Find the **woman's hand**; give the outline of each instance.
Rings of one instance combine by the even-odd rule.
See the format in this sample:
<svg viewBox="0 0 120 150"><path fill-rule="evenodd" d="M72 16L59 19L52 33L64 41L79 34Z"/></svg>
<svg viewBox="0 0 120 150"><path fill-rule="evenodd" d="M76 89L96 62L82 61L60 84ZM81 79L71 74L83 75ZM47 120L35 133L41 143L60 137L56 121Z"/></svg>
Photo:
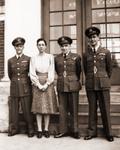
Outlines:
<svg viewBox="0 0 120 150"><path fill-rule="evenodd" d="M42 87L42 91L44 91L48 88L48 84L46 82Z"/></svg>
<svg viewBox="0 0 120 150"><path fill-rule="evenodd" d="M42 90L43 88L43 86L39 84L38 86L39 90Z"/></svg>

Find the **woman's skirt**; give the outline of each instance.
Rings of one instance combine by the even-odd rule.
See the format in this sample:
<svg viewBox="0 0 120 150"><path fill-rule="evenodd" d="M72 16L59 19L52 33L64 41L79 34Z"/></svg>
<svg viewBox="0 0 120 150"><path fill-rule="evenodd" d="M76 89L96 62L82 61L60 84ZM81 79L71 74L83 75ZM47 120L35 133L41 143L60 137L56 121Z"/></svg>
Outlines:
<svg viewBox="0 0 120 150"><path fill-rule="evenodd" d="M43 114L54 114L59 111L58 110L58 109L56 96L54 86L55 85L53 83L49 85L47 89L48 90L42 91L37 87L33 85L32 91L33 93L32 111L32 112L36 114L36 113ZM46 83L47 78L48 74L46 73L41 73L37 76L39 76L39 81L41 85L42 83L42 85Z"/></svg>

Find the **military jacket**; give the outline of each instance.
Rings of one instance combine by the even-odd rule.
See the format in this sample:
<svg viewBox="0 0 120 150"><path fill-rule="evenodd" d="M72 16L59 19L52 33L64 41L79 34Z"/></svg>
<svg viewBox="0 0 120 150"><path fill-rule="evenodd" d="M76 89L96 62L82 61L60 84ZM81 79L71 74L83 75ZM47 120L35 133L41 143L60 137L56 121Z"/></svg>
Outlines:
<svg viewBox="0 0 120 150"><path fill-rule="evenodd" d="M79 91L81 88L80 80L81 66L81 58L78 54L70 53L65 57L67 58L64 58L62 53L60 54L58 54L55 58L55 69L56 71L58 76L57 81L57 90L63 92L70 92Z"/></svg>
<svg viewBox="0 0 120 150"><path fill-rule="evenodd" d="M84 70L86 78L86 83L85 81L86 89L88 90L95 89L93 90L98 90L109 89L110 87L110 79L112 72L112 66L111 55L110 51L102 47L99 47L97 51L97 52L94 53L90 47L89 47L87 52L83 54L83 60Z"/></svg>
<svg viewBox="0 0 120 150"><path fill-rule="evenodd" d="M10 84L10 96L19 97L31 95L31 82L28 74L29 72L29 67L30 57L27 56L23 54L18 60L16 56L15 56L9 59L8 62L8 75L10 79L11 83Z"/></svg>

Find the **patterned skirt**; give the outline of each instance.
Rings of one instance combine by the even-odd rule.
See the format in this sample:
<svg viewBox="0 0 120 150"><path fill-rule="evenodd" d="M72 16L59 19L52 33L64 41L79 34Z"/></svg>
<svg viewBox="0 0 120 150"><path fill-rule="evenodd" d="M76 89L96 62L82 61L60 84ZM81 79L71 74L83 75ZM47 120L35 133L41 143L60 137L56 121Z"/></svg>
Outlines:
<svg viewBox="0 0 120 150"><path fill-rule="evenodd" d="M54 113L58 112L58 108L57 103L56 95L54 87L54 86L53 82L52 84L48 86L47 90L43 91L42 91L37 87L33 85L32 89L33 95L32 110L32 112L36 114L36 113L43 114L56 114ZM46 81L48 75L47 73L43 73L41 74L40 72L39 76L39 80L40 84L44 84Z"/></svg>

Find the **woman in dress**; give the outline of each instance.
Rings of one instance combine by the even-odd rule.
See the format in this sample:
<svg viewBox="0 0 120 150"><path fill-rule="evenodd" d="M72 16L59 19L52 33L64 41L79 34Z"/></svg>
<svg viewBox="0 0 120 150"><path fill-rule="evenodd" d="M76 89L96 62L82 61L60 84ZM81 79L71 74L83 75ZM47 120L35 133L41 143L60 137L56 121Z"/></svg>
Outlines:
<svg viewBox="0 0 120 150"><path fill-rule="evenodd" d="M51 54L47 54L45 51L47 47L47 44L45 40L41 38L37 40L37 47L39 51L39 54L31 58L30 65L30 76L33 86L33 95L32 112L37 115L36 116L38 130L37 133L37 137L40 138L41 138L43 134L46 138L50 137L49 128L50 116L51 114L55 114L57 111L57 102L54 87L54 83L53 85L54 79L54 72L55 74L54 65L54 56ZM44 129L42 129L43 125L42 124L44 118Z"/></svg>

